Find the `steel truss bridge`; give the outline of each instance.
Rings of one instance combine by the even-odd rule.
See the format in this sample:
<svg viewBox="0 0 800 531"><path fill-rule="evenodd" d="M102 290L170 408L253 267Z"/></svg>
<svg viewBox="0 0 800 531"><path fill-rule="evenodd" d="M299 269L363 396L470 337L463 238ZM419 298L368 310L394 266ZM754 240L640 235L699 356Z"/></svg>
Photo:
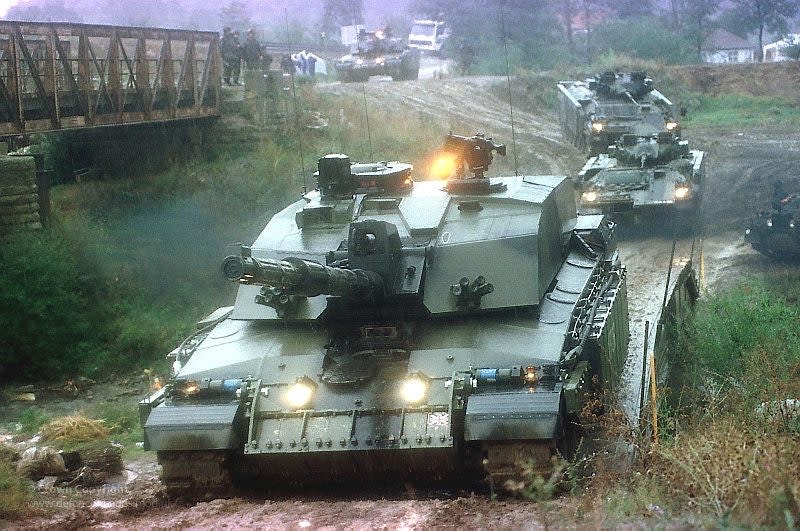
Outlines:
<svg viewBox="0 0 800 531"><path fill-rule="evenodd" d="M22 135L37 132L216 117L220 115L221 91L221 64L218 34L214 32L62 23L40 23L0 21L0 136Z"/></svg>

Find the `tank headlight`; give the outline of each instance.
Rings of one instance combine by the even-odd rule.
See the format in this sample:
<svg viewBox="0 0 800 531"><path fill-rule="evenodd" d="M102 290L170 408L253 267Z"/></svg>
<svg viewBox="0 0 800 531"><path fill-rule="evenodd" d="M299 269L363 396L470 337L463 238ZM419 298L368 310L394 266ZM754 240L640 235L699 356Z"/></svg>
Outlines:
<svg viewBox="0 0 800 531"><path fill-rule="evenodd" d="M288 388L284 396L286 402L292 409L301 409L308 405L311 401L315 393L317 386L315 382L306 376L303 376Z"/></svg>
<svg viewBox="0 0 800 531"><path fill-rule="evenodd" d="M674 121L667 121L665 126L667 131L671 132L678 128L678 123Z"/></svg>
<svg viewBox="0 0 800 531"><path fill-rule="evenodd" d="M592 122L591 127L593 133L599 133L603 131L604 129L604 124L601 122Z"/></svg>
<svg viewBox="0 0 800 531"><path fill-rule="evenodd" d="M415 374L408 377L401 383L399 391L402 400L410 404L415 404L421 402L425 399L429 385L427 378L420 374Z"/></svg>
<svg viewBox="0 0 800 531"><path fill-rule="evenodd" d="M789 228L794 229L795 227L795 221L794 219L790 219L788 224L789 226Z"/></svg>
<svg viewBox="0 0 800 531"><path fill-rule="evenodd" d="M686 199L689 195L689 187L681 186L676 188L675 187L674 194L675 199L680 200Z"/></svg>
<svg viewBox="0 0 800 531"><path fill-rule="evenodd" d="M176 381L173 388L174 392L179 395L184 397L188 397L193 396L198 394L200 390L200 384L195 380L184 380L180 381Z"/></svg>
<svg viewBox="0 0 800 531"><path fill-rule="evenodd" d="M768 218L766 221L766 226L771 228L772 226L773 228L773 222L772 218Z"/></svg>
<svg viewBox="0 0 800 531"><path fill-rule="evenodd" d="M581 197L582 201L587 202L589 203L594 202L597 200L598 196L597 192L593 191L587 191L589 192L584 192Z"/></svg>
<svg viewBox="0 0 800 531"><path fill-rule="evenodd" d="M750 232L752 232L750 228L746 228L745 231L745 235L748 235L752 233Z"/></svg>

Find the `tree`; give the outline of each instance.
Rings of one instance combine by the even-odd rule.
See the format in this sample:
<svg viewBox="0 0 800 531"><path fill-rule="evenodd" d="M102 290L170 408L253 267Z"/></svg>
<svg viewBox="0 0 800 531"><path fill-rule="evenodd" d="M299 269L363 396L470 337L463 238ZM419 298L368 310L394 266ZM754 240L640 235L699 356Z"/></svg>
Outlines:
<svg viewBox="0 0 800 531"><path fill-rule="evenodd" d="M560 0L560 17L564 26L564 31L567 41L570 54L575 58L577 54L573 31L573 23L576 12L576 0Z"/></svg>
<svg viewBox="0 0 800 531"><path fill-rule="evenodd" d="M38 22L83 22L83 17L75 10L65 7L65 0L46 0L38 3L31 2L13 6L7 12L6 18L10 20L16 20Z"/></svg>
<svg viewBox="0 0 800 531"><path fill-rule="evenodd" d="M619 18L625 19L649 16L653 15L653 6L651 0L603 0L597 4L603 4L608 8L612 9L616 13Z"/></svg>
<svg viewBox="0 0 800 531"><path fill-rule="evenodd" d="M734 6L731 12L733 20L739 21L742 28L748 31L756 30L758 37L758 46L757 55L758 61L763 61L763 40L765 31L785 32L787 27L787 20L795 15L798 11L798 5L797 0L733 0Z"/></svg>
<svg viewBox="0 0 800 531"><path fill-rule="evenodd" d="M239 0L232 0L221 9L220 14L221 25L224 27L230 27L235 30L244 31L252 26L252 22L250 17L248 8L245 3Z"/></svg>
<svg viewBox="0 0 800 531"><path fill-rule="evenodd" d="M345 26L364 23L363 12L363 0L326 0L324 6L322 21L320 25L320 32L329 35L338 35L342 26Z"/></svg>
<svg viewBox="0 0 800 531"><path fill-rule="evenodd" d="M714 27L712 20L719 8L720 0L672 0L673 11L673 15L677 17L678 28L680 28L685 36L693 43L698 60L701 56L702 46L712 32Z"/></svg>

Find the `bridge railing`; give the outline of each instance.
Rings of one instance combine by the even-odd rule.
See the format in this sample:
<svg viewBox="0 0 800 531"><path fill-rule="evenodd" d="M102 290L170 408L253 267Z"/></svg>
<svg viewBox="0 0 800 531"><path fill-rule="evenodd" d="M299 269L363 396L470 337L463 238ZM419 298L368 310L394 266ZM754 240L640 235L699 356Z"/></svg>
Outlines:
<svg viewBox="0 0 800 531"><path fill-rule="evenodd" d="M39 23L0 21L0 136L55 130L218 116L221 102L221 64L218 34L214 32L60 23Z"/></svg>

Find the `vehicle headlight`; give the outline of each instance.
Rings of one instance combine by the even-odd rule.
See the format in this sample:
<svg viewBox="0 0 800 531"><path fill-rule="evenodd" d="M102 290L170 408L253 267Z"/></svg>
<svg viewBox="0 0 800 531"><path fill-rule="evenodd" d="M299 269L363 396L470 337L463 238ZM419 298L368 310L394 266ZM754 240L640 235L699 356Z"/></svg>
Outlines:
<svg viewBox="0 0 800 531"><path fill-rule="evenodd" d="M597 192L593 191L587 191L589 192L584 192L581 197L582 201L587 202L589 203L594 202L597 200L598 196Z"/></svg>
<svg viewBox="0 0 800 531"><path fill-rule="evenodd" d="M766 221L766 226L771 228L772 226L773 228L773 220L772 218L768 218Z"/></svg>
<svg viewBox="0 0 800 531"><path fill-rule="evenodd" d="M443 154L434 160L431 166L431 172L432 176L438 179L445 179L453 176L457 169L457 156L450 154Z"/></svg>
<svg viewBox="0 0 800 531"><path fill-rule="evenodd" d="M406 378L400 385L400 396L402 400L410 404L415 404L421 402L425 399L429 385L427 378L420 374L415 374Z"/></svg>
<svg viewBox="0 0 800 531"><path fill-rule="evenodd" d="M752 233L751 228L746 228L745 231L745 235L748 235Z"/></svg>
<svg viewBox="0 0 800 531"><path fill-rule="evenodd" d="M317 386L315 382L306 376L303 376L288 388L284 396L285 402L294 409L301 409L308 405L311 401L315 393Z"/></svg>
<svg viewBox="0 0 800 531"><path fill-rule="evenodd" d="M597 133L601 133L604 129L604 124L601 122L592 122L591 126L592 132Z"/></svg>
<svg viewBox="0 0 800 531"><path fill-rule="evenodd" d="M355 60L355 64L361 65L362 63L363 65L363 59L359 58Z"/></svg>
<svg viewBox="0 0 800 531"><path fill-rule="evenodd" d="M383 57L379 57L375 59L375 63L378 64L382 64L386 61L385 60Z"/></svg>
<svg viewBox="0 0 800 531"><path fill-rule="evenodd" d="M794 219L790 219L788 224L789 228L794 229L795 227L795 221Z"/></svg>
<svg viewBox="0 0 800 531"><path fill-rule="evenodd" d="M176 381L173 388L174 393L184 397L188 397L196 395L200 392L200 386L198 381L194 380L182 380L180 381Z"/></svg>
<svg viewBox="0 0 800 531"><path fill-rule="evenodd" d="M689 195L690 190L689 187L683 186L678 186L680 187L676 187L674 191L674 195L675 199L680 200L686 199Z"/></svg>
<svg viewBox="0 0 800 531"><path fill-rule="evenodd" d="M678 123L674 121L667 121L665 125L667 131L671 132L678 128Z"/></svg>
<svg viewBox="0 0 800 531"><path fill-rule="evenodd" d="M526 383L531 384L538 382L538 375L536 369L536 367L532 366L527 366L524 371L523 378Z"/></svg>

